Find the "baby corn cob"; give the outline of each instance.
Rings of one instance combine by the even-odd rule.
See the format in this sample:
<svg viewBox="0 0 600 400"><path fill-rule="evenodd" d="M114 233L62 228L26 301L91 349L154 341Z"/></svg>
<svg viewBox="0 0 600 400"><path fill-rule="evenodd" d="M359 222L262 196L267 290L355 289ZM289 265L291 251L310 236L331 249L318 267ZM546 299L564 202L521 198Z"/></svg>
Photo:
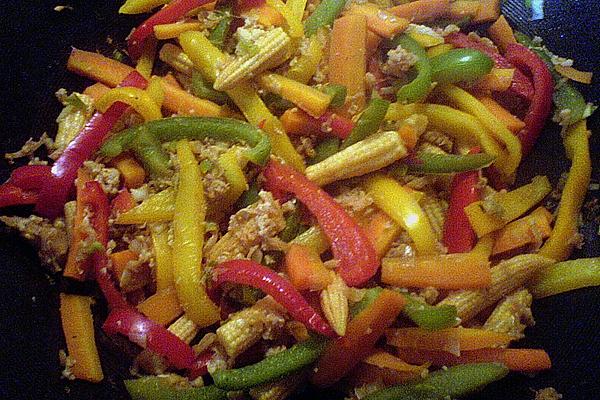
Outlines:
<svg viewBox="0 0 600 400"><path fill-rule="evenodd" d="M527 325L533 325L533 317L531 312L532 296L530 292L526 289L521 289L506 297L494 310L483 326L483 329L501 333L508 333L515 341L524 337L524 331Z"/></svg>
<svg viewBox="0 0 600 400"><path fill-rule="evenodd" d="M420 202L420 204L425 214L429 220L432 228L437 238L441 243L442 237L446 211L448 207L448 203L444 200L430 195L425 195Z"/></svg>
<svg viewBox="0 0 600 400"><path fill-rule="evenodd" d="M309 166L306 170L306 174L308 178L317 184L322 186L340 180L363 175L384 167L405 156L407 152L405 145L395 131L386 131L372 135L361 141L354 144L326 159L316 164Z"/></svg>
<svg viewBox="0 0 600 400"><path fill-rule="evenodd" d="M323 312L326 318L329 322L336 333L343 337L346 331L348 316L348 300L346 294L347 287L339 275L336 274L334 280L321 292L320 299Z"/></svg>
<svg viewBox="0 0 600 400"><path fill-rule="evenodd" d="M437 305L454 305L457 309L458 316L463 322L467 321L475 316L484 309L494 304L505 295L512 292L520 287L539 270L554 263L554 260L541 256L533 254L523 254L504 261L491 268L492 282L488 288L480 290L463 290L452 292L443 300Z"/></svg>
<svg viewBox="0 0 600 400"><path fill-rule="evenodd" d="M298 374L293 374L282 379L255 387L249 390L249 393L252 398L256 400L283 400L290 396L305 380L305 373L296 373Z"/></svg>
<svg viewBox="0 0 600 400"><path fill-rule="evenodd" d="M185 315L183 315L168 327L169 331L174 334L183 341L189 344L194 338L198 333L200 329L194 322Z"/></svg>
<svg viewBox="0 0 600 400"><path fill-rule="evenodd" d="M254 54L249 53L235 58L220 71L218 73L213 87L217 90L222 90L231 89L237 83L265 70L276 66L285 60L291 53L290 48L291 38L279 27L263 33L254 43L258 51Z"/></svg>
<svg viewBox="0 0 600 400"><path fill-rule="evenodd" d="M272 337L284 327L285 321L283 308L270 297L265 297L250 307L242 310L230 316L229 320L217 329L216 333L219 341L222 345L228 355L233 358L244 352L263 337Z"/></svg>
<svg viewBox="0 0 600 400"><path fill-rule="evenodd" d="M169 65L177 71L189 76L191 76L194 67L192 62L188 55L184 53L182 49L176 45L169 43L165 43L161 48L159 52L159 59Z"/></svg>

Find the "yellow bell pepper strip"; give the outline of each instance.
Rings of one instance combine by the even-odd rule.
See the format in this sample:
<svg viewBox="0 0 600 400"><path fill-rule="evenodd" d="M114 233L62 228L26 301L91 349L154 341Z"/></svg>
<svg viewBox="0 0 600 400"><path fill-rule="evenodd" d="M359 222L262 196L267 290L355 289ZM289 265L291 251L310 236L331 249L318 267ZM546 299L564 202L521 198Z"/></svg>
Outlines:
<svg viewBox="0 0 600 400"><path fill-rule="evenodd" d="M529 283L528 288L535 298L541 298L585 287L600 286L600 257L563 261L547 267L538 272L534 279Z"/></svg>
<svg viewBox="0 0 600 400"><path fill-rule="evenodd" d="M417 197L414 191L404 187L393 179L380 175L375 175L368 179L365 184L365 188L374 201L377 206L405 229L414 242L419 255L433 255L439 253L435 235L429 221L418 203Z"/></svg>
<svg viewBox="0 0 600 400"><path fill-rule="evenodd" d="M494 234L489 234L479 238L479 239L474 247L470 253L489 259L492 253L495 241Z"/></svg>
<svg viewBox="0 0 600 400"><path fill-rule="evenodd" d="M581 71L572 67L563 66L559 64L554 66L555 70L562 76L573 81L586 84L591 84L593 76L593 72Z"/></svg>
<svg viewBox="0 0 600 400"><path fill-rule="evenodd" d="M140 224L158 222L168 222L173 219L175 199L175 189L169 188L150 196L140 204L128 211L119 215L114 222L117 224Z"/></svg>
<svg viewBox="0 0 600 400"><path fill-rule="evenodd" d="M225 91L242 112L248 121L254 125L264 124L263 128L267 133L271 142L271 146L275 154L283 159L294 168L300 171L304 170L304 161L302 157L296 150L286 134L280 122L268 109L251 85L246 82L241 82L231 89ZM218 66L225 62L225 55L217 48L200 32L185 32L179 36L179 43L206 80L212 82L216 79Z"/></svg>
<svg viewBox="0 0 600 400"><path fill-rule="evenodd" d="M523 215L530 209L542 200L552 189L547 177L543 176L538 176L533 178L531 183L522 186L510 192L502 192L489 196L485 200L472 203L464 208L470 223L479 238L489 233L500 229L508 223Z"/></svg>
<svg viewBox="0 0 600 400"><path fill-rule="evenodd" d="M203 29L203 25L198 21L189 21L187 22L179 22L167 24L163 24L154 26L154 36L159 40L165 40L177 38L181 33L188 31L198 31Z"/></svg>
<svg viewBox="0 0 600 400"><path fill-rule="evenodd" d="M172 252L171 247L169 244L169 232L167 224L152 224L150 229L154 251L156 267L155 270L157 291L163 290L174 286L172 263ZM173 201L174 199L174 192L173 194Z"/></svg>
<svg viewBox="0 0 600 400"><path fill-rule="evenodd" d="M447 15L450 10L450 0L419 0L406 3L400 4L390 8L387 11L399 17L405 18L415 23L419 23L432 20Z"/></svg>
<svg viewBox="0 0 600 400"><path fill-rule="evenodd" d="M157 50L157 39L151 38L145 42L143 46L141 55L137 62L135 69L143 76L147 79L151 77Z"/></svg>
<svg viewBox="0 0 600 400"><path fill-rule="evenodd" d="M324 44L321 35L312 35L308 40L308 45L306 49L296 60L284 74L288 78L293 79L304 84L308 83L315 73L322 58L324 53Z"/></svg>
<svg viewBox="0 0 600 400"><path fill-rule="evenodd" d="M493 156L498 160L505 158L503 149L500 146L476 118L469 114L445 105L433 104L413 104L403 105L399 103L392 103L388 109L385 119L392 120L403 120L416 113L426 115L430 124L451 136L457 140L459 145L467 147L480 146L484 152Z"/></svg>
<svg viewBox="0 0 600 400"><path fill-rule="evenodd" d="M219 156L218 163L221 168L226 179L230 186L225 196L224 204L221 204L221 207L233 204L241 195L245 191L249 188L245 175L239 163L236 149L231 149Z"/></svg>
<svg viewBox="0 0 600 400"><path fill-rule="evenodd" d="M119 9L119 14L138 14L145 13L151 11L156 8L169 2L171 0L127 0Z"/></svg>
<svg viewBox="0 0 600 400"><path fill-rule="evenodd" d="M91 310L92 298L87 296L83 296L60 293L60 307L62 326L67 345L68 355L74 362L70 370L76 378L86 380L92 382L100 382L103 378L103 374L95 341L93 320Z"/></svg>
<svg viewBox="0 0 600 400"><path fill-rule="evenodd" d="M346 15L335 20L332 28L330 39L329 62L329 72L328 77L330 83L344 85L347 89L347 99L345 107L346 113L352 115L361 110L364 106L366 100L365 95L366 51L367 23L365 15Z"/></svg>
<svg viewBox="0 0 600 400"><path fill-rule="evenodd" d="M279 0L266 0L266 4L272 7L281 14L284 18L286 22L288 27L287 32L291 38L294 38L298 39L303 37L304 33L304 28L300 20L291 12L289 7L283 1Z"/></svg>
<svg viewBox="0 0 600 400"><path fill-rule="evenodd" d="M312 383L319 387L324 387L332 385L353 369L359 362L372 352L378 339L384 332L396 319L406 304L404 296L396 292L384 288L374 300L355 316L348 324L345 336L337 339L329 344L318 362L311 379Z"/></svg>
<svg viewBox="0 0 600 400"><path fill-rule="evenodd" d="M268 73L260 76L258 80L263 89L276 94L293 103L313 117L318 118L327 110L333 97L315 88L278 74L272 73Z"/></svg>
<svg viewBox="0 0 600 400"><path fill-rule="evenodd" d="M297 244L305 246L316 252L320 254L324 253L329 247L330 245L326 235L318 226L313 226L308 229L299 235L290 242L292 244Z"/></svg>
<svg viewBox="0 0 600 400"><path fill-rule="evenodd" d="M486 127L493 136L505 145L508 152L508 157L500 163L496 163L497 168L503 173L505 180L510 181L514 179L514 175L521 160L521 144L518 138L511 132L476 98L463 89L453 85L445 85L438 88L445 95L463 111L469 113L478 119L481 124Z"/></svg>
<svg viewBox="0 0 600 400"><path fill-rule="evenodd" d="M555 224L550 237L540 250L540 254L560 261L567 259L577 242L578 218L590 180L592 168L589 145L589 137L590 133L587 128L585 119L568 128L564 143L567 156L573 161L562 193Z"/></svg>
<svg viewBox="0 0 600 400"><path fill-rule="evenodd" d="M173 219L173 229L174 233L172 258L173 264L173 274L178 297L187 316L200 327L206 327L219 320L219 308L209 299L202 281L202 251L204 239L204 228L203 224L206 213L206 207L203 184L197 162L187 141L183 140L177 143L177 154L180 166L179 182L175 202L175 213Z"/></svg>
<svg viewBox="0 0 600 400"><path fill-rule="evenodd" d="M364 15L367 19L367 26L369 30L384 38L390 38L403 31L409 26L409 20L398 17L380 8L376 4L368 3L359 4L353 3L349 7L345 13L348 14Z"/></svg>
<svg viewBox="0 0 600 400"><path fill-rule="evenodd" d="M290 17L297 21L301 23L304 15L305 7L306 9L307 0L288 0L285 4L288 10Z"/></svg>
<svg viewBox="0 0 600 400"><path fill-rule="evenodd" d="M144 118L145 122L162 118L162 114L160 108L144 90L138 88L128 87L119 87L110 90L95 103L95 106L99 111L104 112L115 102L121 102L129 105Z"/></svg>

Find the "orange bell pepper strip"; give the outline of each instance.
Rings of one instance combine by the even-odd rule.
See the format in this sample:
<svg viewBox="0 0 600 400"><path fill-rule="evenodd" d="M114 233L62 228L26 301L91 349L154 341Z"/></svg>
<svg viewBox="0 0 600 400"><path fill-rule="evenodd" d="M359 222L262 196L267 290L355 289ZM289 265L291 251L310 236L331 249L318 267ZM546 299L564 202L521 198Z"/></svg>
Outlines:
<svg viewBox="0 0 600 400"><path fill-rule="evenodd" d="M92 382L100 382L103 378L103 374L95 341L93 320L90 306L92 302L91 297L60 293L60 308L63 331L66 341L69 357L75 362L70 368L70 370L76 378L86 380Z"/></svg>
<svg viewBox="0 0 600 400"><path fill-rule="evenodd" d="M397 5L386 10L395 15L409 20L415 23L419 23L432 20L447 15L450 11L450 0L419 0Z"/></svg>
<svg viewBox="0 0 600 400"><path fill-rule="evenodd" d="M143 185L146 177L146 173L144 169L132 156L126 155L121 155L111 160L110 164L114 166L120 173L123 179L123 183L126 188L138 188Z"/></svg>
<svg viewBox="0 0 600 400"><path fill-rule="evenodd" d="M551 228L550 224L553 218L549 211L543 207L539 207L530 214L524 217L510 223L497 232L495 241L493 246L492 255L496 255L511 252L511 256L515 250L526 251L528 246L538 243L539 244L551 234Z"/></svg>
<svg viewBox="0 0 600 400"><path fill-rule="evenodd" d="M429 362L435 366L448 366L471 363L490 362L498 362L503 364L512 371L529 372L537 372L551 368L551 361L548 354L544 350L534 349L514 349L492 348L464 351L458 356L448 352L440 351L402 348L397 351L398 358L410 363L418 363Z"/></svg>
<svg viewBox="0 0 600 400"><path fill-rule="evenodd" d="M487 258L470 253L455 253L453 254L426 256L389 258L384 259L382 263L381 279L384 283L400 287L432 287L449 289L485 288L491 284L491 274Z"/></svg>
<svg viewBox="0 0 600 400"><path fill-rule="evenodd" d="M398 224L385 213L382 211L377 211L368 220L361 224L363 231L375 249L378 257L381 258L389 251L393 242L400 233L402 229L399 224Z"/></svg>
<svg viewBox="0 0 600 400"><path fill-rule="evenodd" d="M525 127L525 123L520 119L512 114L498 103L490 97L482 97L478 100L491 112L512 132L516 134Z"/></svg>
<svg viewBox="0 0 600 400"><path fill-rule="evenodd" d="M321 290L328 286L333 281L333 272L325 267L318 253L309 247L298 244L291 244L285 255L285 270L292 284L299 290Z"/></svg>
<svg viewBox="0 0 600 400"><path fill-rule="evenodd" d="M504 16L505 15L501 15L488 29L488 33L493 42L497 45L502 52L504 52L509 44L513 43L517 43L513 30Z"/></svg>
<svg viewBox="0 0 600 400"><path fill-rule="evenodd" d="M138 311L147 316L148 318L161 325L166 326L180 316L183 312L174 288L170 287L169 288L158 291L153 295L149 297L137 306Z"/></svg>
<svg viewBox="0 0 600 400"><path fill-rule="evenodd" d="M329 386L338 381L354 368L357 364L372 352L377 341L388 327L394 322L406 303L404 296L398 293L385 288L375 300L348 323L345 336L337 339L327 347L318 362L311 380L316 386L323 387Z"/></svg>

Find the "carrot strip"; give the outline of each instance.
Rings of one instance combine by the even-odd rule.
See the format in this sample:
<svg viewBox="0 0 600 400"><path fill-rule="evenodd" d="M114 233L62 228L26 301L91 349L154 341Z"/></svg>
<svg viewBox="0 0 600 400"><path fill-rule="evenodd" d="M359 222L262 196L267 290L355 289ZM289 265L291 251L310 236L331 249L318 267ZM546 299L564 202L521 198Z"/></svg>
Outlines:
<svg viewBox="0 0 600 400"><path fill-rule="evenodd" d="M100 382L103 378L103 374L95 341L93 320L91 310L91 305L92 301L91 297L85 296L72 295L60 293L60 307L62 326L67 346L69 356L75 363L69 368L75 377L81 379L93 382Z"/></svg>
<svg viewBox="0 0 600 400"><path fill-rule="evenodd" d="M137 252L128 249L110 254L109 258L110 258L114 275L117 280L120 280L128 264L138 259L139 256Z"/></svg>
<svg viewBox="0 0 600 400"><path fill-rule="evenodd" d="M444 351L459 355L462 351L501 347L507 346L511 341L511 336L507 334L479 329L465 328L451 328L435 331L426 330L422 328L414 327L408 328L388 329L386 332L387 344L397 347L439 351Z"/></svg>
<svg viewBox="0 0 600 400"><path fill-rule="evenodd" d="M504 16L500 14L500 16L488 29L488 33L493 42L497 45L502 52L504 52L509 44L513 44L517 43L513 30Z"/></svg>
<svg viewBox="0 0 600 400"><path fill-rule="evenodd" d="M72 236L66 263L63 272L63 276L77 280L82 281L88 278L87 274L91 266L89 258L82 254L84 242L87 236L86 230L83 225L85 214L85 208L81 201L80 194L84 187L86 182L92 181L92 177L83 169L79 169L76 181L77 198L76 211Z"/></svg>
<svg viewBox="0 0 600 400"><path fill-rule="evenodd" d="M349 322L347 328L345 336L338 338L328 346L319 360L314 374L311 379L314 384L321 387L329 386L338 381L349 372L362 360L373 351L375 344L386 328L393 323L406 303L404 296L398 293L385 288L381 293L372 303Z"/></svg>
<svg viewBox="0 0 600 400"><path fill-rule="evenodd" d="M456 253L452 254L410 257L387 258L382 261L381 279L383 283L401 287L432 287L447 289L483 288L491 285L491 276L488 259L472 253Z"/></svg>
<svg viewBox="0 0 600 400"><path fill-rule="evenodd" d="M195 31L204 29L202 25L199 21L194 21L190 20L190 21L156 25L154 27L154 34L157 40L162 40L173 39L178 37L181 33L194 30Z"/></svg>
<svg viewBox="0 0 600 400"><path fill-rule="evenodd" d="M448 14L450 10L450 0L418 0L411 2L399 5L387 9L387 11L399 17L401 17L411 21L414 23L419 23L436 19L436 18L444 16Z"/></svg>
<svg viewBox="0 0 600 400"><path fill-rule="evenodd" d="M70 54L67 64L67 70L89 78L93 80L98 81L110 87L115 87L130 73L135 69L117 61L109 58L97 53L85 51L73 48Z"/></svg>
<svg viewBox="0 0 600 400"><path fill-rule="evenodd" d="M170 84L163 80L160 81L164 92L164 97L163 106L171 112L183 115L204 116L222 116L222 110L220 106L208 100L199 98L177 87Z"/></svg>
<svg viewBox="0 0 600 400"><path fill-rule="evenodd" d="M490 97L479 97L480 102L502 122L509 130L515 134L525 127L525 123L517 117L512 114L498 103Z"/></svg>
<svg viewBox="0 0 600 400"><path fill-rule="evenodd" d="M370 219L361 225L365 234L374 247L379 258L384 256L391 247L392 244L401 231L401 227L385 213L381 211L378 211L370 217Z"/></svg>
<svg viewBox="0 0 600 400"><path fill-rule="evenodd" d="M408 27L409 23L408 19L398 17L390 13L380 9L377 5L369 3L360 4L352 3L345 14L348 15L364 15L366 18L368 30L382 37L387 38L391 38L398 33L403 31Z"/></svg>
<svg viewBox="0 0 600 400"><path fill-rule="evenodd" d="M548 354L544 350L534 349L483 349L464 351L458 356L443 351L423 350L407 348L400 348L397 352L399 358L409 363L420 363L429 362L435 366L449 366L461 364L483 362L499 362L505 364L507 368L513 371L528 372L536 372L549 369L551 368L551 361Z"/></svg>
<svg viewBox="0 0 600 400"><path fill-rule="evenodd" d="M330 45L329 72L329 79L330 83L344 85L347 89L347 97L345 109L349 114L355 113L363 108L365 103L365 88L364 77L366 73L366 50L367 28L367 18L363 15L347 15L335 20L331 34Z"/></svg>
<svg viewBox="0 0 600 400"><path fill-rule="evenodd" d="M550 236L552 229L550 225L552 218L551 213L543 207L539 207L530 214L522 218L508 224L497 232L492 252L492 255L502 254L507 252L525 248L527 246L538 243Z"/></svg>
<svg viewBox="0 0 600 400"><path fill-rule="evenodd" d="M137 309L143 314L158 324L165 326L167 325L183 314L183 310L180 304L176 292L173 287L170 287L165 289L158 291L153 295L149 297L137 306Z"/></svg>
<svg viewBox="0 0 600 400"><path fill-rule="evenodd" d="M292 284L299 290L321 290L331 283L333 278L332 272L325 267L318 253L311 248L298 244L291 244L285 255L285 262L286 272Z"/></svg>

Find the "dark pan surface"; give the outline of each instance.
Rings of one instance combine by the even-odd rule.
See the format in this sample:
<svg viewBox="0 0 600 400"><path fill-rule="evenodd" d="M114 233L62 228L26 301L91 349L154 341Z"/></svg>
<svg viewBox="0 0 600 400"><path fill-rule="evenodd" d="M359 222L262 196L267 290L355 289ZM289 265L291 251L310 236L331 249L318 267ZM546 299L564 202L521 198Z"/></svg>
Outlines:
<svg viewBox="0 0 600 400"><path fill-rule="evenodd" d="M119 16L116 12L121 1L54 1L5 2L0 13L1 30L0 37L2 93L1 98L0 152L15 151L30 136L36 137L46 130L53 135L56 130L54 120L61 108L52 94L61 86L73 91L84 89L85 80L66 73L64 67L70 46L110 53L140 18ZM121 381L128 373L129 361L104 336L99 338L106 381L99 385L61 380L58 359L58 350L65 347L61 333L57 300L59 284L41 268L34 250L24 241L0 227L0 399L126 399ZM532 377L515 374L475 395L472 399L534 399L532 390L554 385L567 399L600 399L600 289L584 289L578 291L538 301L533 308L538 325L528 330L528 338L518 344L524 347L544 348L549 352L554 364L553 370ZM551 0L545 2L546 19L528 25L531 31L545 38L549 47L557 53L575 59L579 68L595 71L595 84L585 90L590 100L600 101L600 46L600 4L595 0ZM524 181L537 174L547 174L554 183L569 165L564 156L557 129L550 126L533 154L522 166L522 176ZM585 225L586 245L575 256L600 256L599 226L596 222ZM600 119L597 113L589 125L597 133L592 140L592 154L595 168L593 177L596 184L600 178L598 163L600 152ZM302 398L341 398L322 393L305 393ZM3 182L8 175L9 166L0 160L0 178ZM69 5L73 8L57 12L52 9L57 5ZM107 36L115 39L112 45L106 42ZM103 316L100 309L97 320Z"/></svg>

